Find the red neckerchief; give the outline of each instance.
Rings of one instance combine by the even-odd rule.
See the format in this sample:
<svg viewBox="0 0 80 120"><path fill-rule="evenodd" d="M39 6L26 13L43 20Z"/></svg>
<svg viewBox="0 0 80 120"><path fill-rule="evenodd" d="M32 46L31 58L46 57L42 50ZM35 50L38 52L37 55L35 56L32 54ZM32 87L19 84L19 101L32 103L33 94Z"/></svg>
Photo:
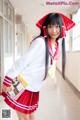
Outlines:
<svg viewBox="0 0 80 120"><path fill-rule="evenodd" d="M60 42L56 41L56 49L55 53L53 52L52 47L52 42L49 38L48 40L49 50L50 54L54 60L57 60L59 57L59 43ZM53 55L53 53L54 53L54 54Z"/></svg>

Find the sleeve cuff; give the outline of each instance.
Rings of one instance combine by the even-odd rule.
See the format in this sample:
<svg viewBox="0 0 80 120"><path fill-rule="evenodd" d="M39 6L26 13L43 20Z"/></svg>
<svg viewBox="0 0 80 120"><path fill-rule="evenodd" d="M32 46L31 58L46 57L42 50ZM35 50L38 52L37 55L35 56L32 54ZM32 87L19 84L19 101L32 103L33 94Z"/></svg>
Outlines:
<svg viewBox="0 0 80 120"><path fill-rule="evenodd" d="M9 78L11 77L5 76L3 83L5 86L9 87L11 84L13 80L14 79Z"/></svg>

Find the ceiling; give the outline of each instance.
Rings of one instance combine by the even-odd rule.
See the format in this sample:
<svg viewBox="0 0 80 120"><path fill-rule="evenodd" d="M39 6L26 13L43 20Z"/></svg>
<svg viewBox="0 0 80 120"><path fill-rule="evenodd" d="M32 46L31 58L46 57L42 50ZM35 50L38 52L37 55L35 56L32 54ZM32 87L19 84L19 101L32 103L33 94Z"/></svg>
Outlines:
<svg viewBox="0 0 80 120"><path fill-rule="evenodd" d="M10 1L15 9L19 12L18 13L22 15L23 16L23 20L27 26L34 26L38 19L39 19L46 14L50 12L55 12L55 11L64 13L64 14L68 15L74 11L79 5L77 4L79 3L78 0L71 0L72 3L73 4L74 1L75 3L75 5L71 5L65 5L66 1L67 3L67 4L71 1L69 0L66 0L62 2L65 2L61 5L46 5L46 2L50 2L50 3L54 2L56 4L57 2L61 2L62 0L53 0L55 1L51 0L53 1L49 0L10 0Z"/></svg>

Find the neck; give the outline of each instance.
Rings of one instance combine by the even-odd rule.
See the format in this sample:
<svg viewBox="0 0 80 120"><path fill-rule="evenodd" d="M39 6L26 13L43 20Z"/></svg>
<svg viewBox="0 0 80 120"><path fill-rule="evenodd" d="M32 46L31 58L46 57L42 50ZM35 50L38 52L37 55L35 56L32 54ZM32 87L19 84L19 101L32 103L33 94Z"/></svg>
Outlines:
<svg viewBox="0 0 80 120"><path fill-rule="evenodd" d="M51 38L52 44L55 44L56 40L57 39L52 39Z"/></svg>

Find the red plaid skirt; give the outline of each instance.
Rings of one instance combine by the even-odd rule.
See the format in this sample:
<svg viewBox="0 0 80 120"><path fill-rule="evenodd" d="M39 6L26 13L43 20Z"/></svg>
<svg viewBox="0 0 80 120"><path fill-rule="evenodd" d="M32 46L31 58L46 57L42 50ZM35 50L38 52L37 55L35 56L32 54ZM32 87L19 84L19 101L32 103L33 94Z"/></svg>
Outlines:
<svg viewBox="0 0 80 120"><path fill-rule="evenodd" d="M26 90L25 90L20 97L16 100L12 99L9 95L4 92L1 93L2 96L6 98L4 100L6 103L7 104L12 108L18 111L22 112L26 114L29 114L35 111L38 107L39 96L39 92L33 92Z"/></svg>

